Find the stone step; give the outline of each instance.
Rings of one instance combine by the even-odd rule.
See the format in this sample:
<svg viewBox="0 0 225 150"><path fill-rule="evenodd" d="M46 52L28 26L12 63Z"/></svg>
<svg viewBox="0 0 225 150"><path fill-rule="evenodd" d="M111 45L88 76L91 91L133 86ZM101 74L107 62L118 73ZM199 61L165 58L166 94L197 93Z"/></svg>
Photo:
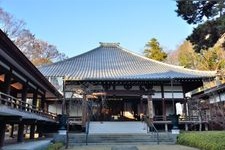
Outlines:
<svg viewBox="0 0 225 150"><path fill-rule="evenodd" d="M159 143L155 142L131 142L133 143L129 142L127 143L86 143L88 144L84 143L69 143L69 147L75 146L79 146L92 145L111 145L109 146L113 145L111 146L115 145L119 146L124 145L130 145L128 146L135 145L156 145ZM176 143L170 142L161 142L158 144L163 145L173 145Z"/></svg>
<svg viewBox="0 0 225 150"><path fill-rule="evenodd" d="M92 143L95 144L100 143L98 144L113 143L135 143L147 143L152 144L157 143L157 136L152 134L90 134L87 139L88 143ZM69 134L69 143L74 145L79 144L85 144L86 142L86 135L84 134ZM160 143L173 144L176 142L176 137L170 133L159 133L159 141Z"/></svg>

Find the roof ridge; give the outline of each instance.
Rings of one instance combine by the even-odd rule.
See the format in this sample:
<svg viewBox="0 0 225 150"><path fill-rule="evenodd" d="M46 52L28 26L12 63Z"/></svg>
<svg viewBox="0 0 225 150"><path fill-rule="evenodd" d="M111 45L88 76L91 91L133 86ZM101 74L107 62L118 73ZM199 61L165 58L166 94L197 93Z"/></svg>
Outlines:
<svg viewBox="0 0 225 150"><path fill-rule="evenodd" d="M207 71L197 70L193 69L185 68L182 66L174 65L162 62L152 59L142 56L127 49L122 47L119 45L117 46L122 49L122 50L127 52L131 54L139 57L144 59L148 61L150 61L163 65L171 67L180 69L188 71L199 72L199 73L203 72L208 73L206 72L210 73L214 73L212 72L216 73L218 71Z"/></svg>
<svg viewBox="0 0 225 150"><path fill-rule="evenodd" d="M99 42L100 46L105 47L117 47L121 44L118 42Z"/></svg>

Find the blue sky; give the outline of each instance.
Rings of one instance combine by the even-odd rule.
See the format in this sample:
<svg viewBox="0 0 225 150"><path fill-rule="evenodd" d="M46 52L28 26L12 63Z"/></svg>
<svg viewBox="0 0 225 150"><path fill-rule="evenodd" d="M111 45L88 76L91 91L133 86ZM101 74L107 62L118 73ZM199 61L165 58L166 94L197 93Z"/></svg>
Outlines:
<svg viewBox="0 0 225 150"><path fill-rule="evenodd" d="M60 52L64 52L69 57L75 56L99 46L99 42L119 42L121 46L137 53L142 53L145 45L150 38L156 38L165 50L173 50L191 33L192 27L175 14L176 4L175 0L1 0L0 4L3 9L13 15L18 19L23 19L26 23L26 28L30 29L32 33L36 35L36 37L46 41L54 45L56 45Z"/></svg>

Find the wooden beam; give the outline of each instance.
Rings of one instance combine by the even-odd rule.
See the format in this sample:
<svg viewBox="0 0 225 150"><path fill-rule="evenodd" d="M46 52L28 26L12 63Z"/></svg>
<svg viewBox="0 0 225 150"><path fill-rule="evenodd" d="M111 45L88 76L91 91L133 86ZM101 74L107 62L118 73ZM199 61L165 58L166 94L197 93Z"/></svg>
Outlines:
<svg viewBox="0 0 225 150"><path fill-rule="evenodd" d="M0 116L0 122L4 121L9 124L12 123L18 123L22 121L22 117L20 116Z"/></svg>
<svg viewBox="0 0 225 150"><path fill-rule="evenodd" d="M35 119L22 119L22 122L25 124L34 124L38 121Z"/></svg>
<svg viewBox="0 0 225 150"><path fill-rule="evenodd" d="M105 94L108 96L115 96L113 95L118 96L125 96L123 95L128 96L136 96L149 95L153 95L155 91L153 90L144 91L138 90L108 90L104 92L106 93Z"/></svg>

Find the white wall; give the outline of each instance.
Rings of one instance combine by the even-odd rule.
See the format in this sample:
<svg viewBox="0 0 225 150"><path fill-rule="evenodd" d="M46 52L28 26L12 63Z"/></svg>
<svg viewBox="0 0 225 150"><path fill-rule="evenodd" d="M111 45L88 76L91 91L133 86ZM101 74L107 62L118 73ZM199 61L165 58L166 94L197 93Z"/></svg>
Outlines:
<svg viewBox="0 0 225 150"><path fill-rule="evenodd" d="M174 92L173 95L174 98L184 98L184 97L183 93L178 93ZM164 92L164 98L172 98L172 93L170 92Z"/></svg>
<svg viewBox="0 0 225 150"><path fill-rule="evenodd" d="M48 111L54 113L59 114L63 113L62 112L61 104L49 104L48 107Z"/></svg>

